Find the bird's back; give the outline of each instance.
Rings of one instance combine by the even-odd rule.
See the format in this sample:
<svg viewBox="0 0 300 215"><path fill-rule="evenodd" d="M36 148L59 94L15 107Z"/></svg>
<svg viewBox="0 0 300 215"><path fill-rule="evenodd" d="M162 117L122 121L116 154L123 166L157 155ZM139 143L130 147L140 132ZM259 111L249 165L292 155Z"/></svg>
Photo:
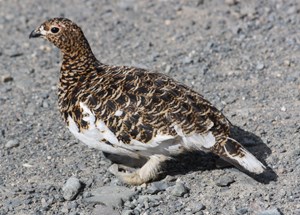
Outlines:
<svg viewBox="0 0 300 215"><path fill-rule="evenodd" d="M225 117L215 108L199 94L184 85L177 82L163 74L149 72L143 69L127 67L108 66L100 64L95 70L89 72L77 79L77 83L72 86L64 96L60 106L63 116L72 115L72 117L80 128L85 129L89 126L84 118L83 110L79 103L85 104L91 111L95 115L95 119L103 121L114 134L116 134L117 139L125 144L129 144L134 140L145 144L150 143L158 135L164 135L177 136L179 131L186 135L199 134L205 134L212 130L214 136L227 137L229 133L229 124Z"/></svg>

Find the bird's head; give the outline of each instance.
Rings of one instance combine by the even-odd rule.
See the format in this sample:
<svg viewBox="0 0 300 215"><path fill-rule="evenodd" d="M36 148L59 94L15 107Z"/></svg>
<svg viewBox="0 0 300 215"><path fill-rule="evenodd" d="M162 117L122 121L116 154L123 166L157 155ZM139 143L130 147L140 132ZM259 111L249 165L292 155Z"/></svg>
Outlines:
<svg viewBox="0 0 300 215"><path fill-rule="evenodd" d="M84 35L81 29L74 23L70 20L65 18L53 18L46 21L30 33L29 38L36 38L40 37L45 39L51 42L60 49L63 53L68 54L75 52L80 48L86 48L85 46L89 47Z"/></svg>

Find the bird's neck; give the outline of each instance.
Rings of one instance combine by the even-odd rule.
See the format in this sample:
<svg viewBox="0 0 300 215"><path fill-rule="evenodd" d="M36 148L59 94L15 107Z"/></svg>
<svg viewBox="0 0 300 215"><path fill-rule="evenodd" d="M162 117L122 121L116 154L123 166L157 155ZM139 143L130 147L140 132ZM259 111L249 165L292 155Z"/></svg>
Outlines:
<svg viewBox="0 0 300 215"><path fill-rule="evenodd" d="M96 69L101 63L97 60L87 42L85 46L80 45L74 46L72 51L61 50L63 56L60 74L60 79L59 88L64 91L69 91L78 85L78 83L86 79L88 75L96 71Z"/></svg>
<svg viewBox="0 0 300 215"><path fill-rule="evenodd" d="M86 75L92 71L95 71L95 68L100 64L101 64L96 58L93 53L87 41L85 43L81 44L74 45L68 50L61 50L63 55L63 57L61 69L61 78L63 78L67 79L72 82L72 80L75 81L81 76L82 76Z"/></svg>
<svg viewBox="0 0 300 215"><path fill-rule="evenodd" d="M96 58L93 53L88 42L84 36L83 37L83 38L79 40L75 43L71 43L66 46L63 48L61 50L63 54L62 68L62 72L66 72L65 71L69 72L74 73L73 76L80 75L90 72L90 70L96 68L94 67L101 63L96 59Z"/></svg>
<svg viewBox="0 0 300 215"><path fill-rule="evenodd" d="M90 47L75 47L73 48L75 49L70 52L66 52L62 51L63 54L62 69L64 68L69 71L74 71L83 72L95 64L99 62L98 61L94 55Z"/></svg>

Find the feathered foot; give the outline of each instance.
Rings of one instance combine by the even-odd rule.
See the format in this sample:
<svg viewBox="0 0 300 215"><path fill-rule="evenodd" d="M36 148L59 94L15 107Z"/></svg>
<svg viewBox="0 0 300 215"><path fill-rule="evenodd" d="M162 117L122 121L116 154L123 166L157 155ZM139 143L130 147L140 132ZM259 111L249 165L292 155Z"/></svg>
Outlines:
<svg viewBox="0 0 300 215"><path fill-rule="evenodd" d="M141 168L136 170L132 172L132 168L121 165L113 164L109 169L109 171L125 183L133 185L140 185L144 183L150 182L158 177L161 169L161 164L169 158L163 155L152 155L148 161Z"/></svg>

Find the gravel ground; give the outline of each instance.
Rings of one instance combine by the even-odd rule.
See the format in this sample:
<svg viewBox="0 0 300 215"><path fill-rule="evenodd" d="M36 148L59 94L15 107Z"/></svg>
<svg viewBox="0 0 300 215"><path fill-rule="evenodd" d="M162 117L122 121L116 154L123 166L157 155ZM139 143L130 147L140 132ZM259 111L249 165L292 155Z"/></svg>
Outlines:
<svg viewBox="0 0 300 215"><path fill-rule="evenodd" d="M102 0L81 1L75 0L39 2L32 0L0 1L0 111L0 214L120 214L124 215L151 214L237 214L255 214L259 215L300 214L300 116L299 112L300 100L300 32L300 5L297 1L229 0L196 1L180 0L168 1ZM231 167L227 167L214 156L197 153L180 157L168 168L167 177L160 181L137 187L126 186L106 170L112 163L100 152L89 148L78 142L64 126L58 112L56 89L60 64L59 50L44 40L28 40L29 33L48 17L65 16L79 24L83 29L96 55L103 63L136 66L166 73L200 92L223 112L235 126L234 134L255 154L270 167L266 174L255 179Z"/></svg>

